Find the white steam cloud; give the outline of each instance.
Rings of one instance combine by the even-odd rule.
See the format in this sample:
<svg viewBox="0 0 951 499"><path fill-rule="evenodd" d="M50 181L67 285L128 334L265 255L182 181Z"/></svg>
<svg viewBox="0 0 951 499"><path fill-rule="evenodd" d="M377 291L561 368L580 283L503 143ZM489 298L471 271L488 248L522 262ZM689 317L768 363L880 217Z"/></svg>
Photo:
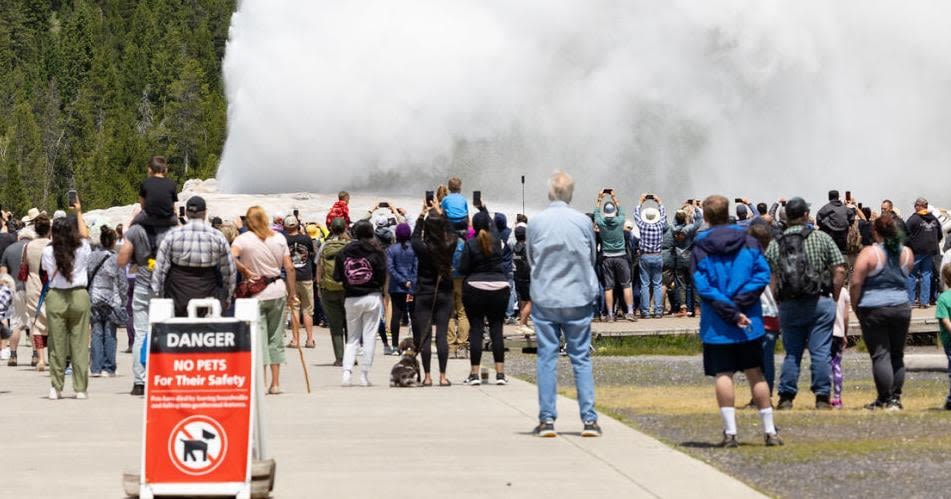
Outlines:
<svg viewBox="0 0 951 499"><path fill-rule="evenodd" d="M529 204L543 202L545 177L559 167L577 177L582 204L601 186L617 187L628 200L647 190L676 200L717 192L763 199L800 192L820 203L828 187L851 191L871 205L887 195L904 203L921 194L947 206L946 178L951 158L951 36L946 3L936 1L616 0L243 0L233 19L224 67L229 105L229 133L219 172L222 190L237 192L331 192L342 188L413 194L452 173L462 176L468 190L481 188L489 199L518 193L520 175L528 175Z"/></svg>

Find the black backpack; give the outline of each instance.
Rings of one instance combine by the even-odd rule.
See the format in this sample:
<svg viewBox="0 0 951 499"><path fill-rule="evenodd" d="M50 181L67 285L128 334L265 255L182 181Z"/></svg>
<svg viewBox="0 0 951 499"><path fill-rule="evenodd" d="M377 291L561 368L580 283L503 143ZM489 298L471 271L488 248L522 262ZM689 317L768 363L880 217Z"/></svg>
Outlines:
<svg viewBox="0 0 951 499"><path fill-rule="evenodd" d="M824 289L821 273L813 267L806 254L805 243L813 230L807 227L802 229L801 232L784 234L778 241L779 249L778 282L778 296L780 300L820 296Z"/></svg>

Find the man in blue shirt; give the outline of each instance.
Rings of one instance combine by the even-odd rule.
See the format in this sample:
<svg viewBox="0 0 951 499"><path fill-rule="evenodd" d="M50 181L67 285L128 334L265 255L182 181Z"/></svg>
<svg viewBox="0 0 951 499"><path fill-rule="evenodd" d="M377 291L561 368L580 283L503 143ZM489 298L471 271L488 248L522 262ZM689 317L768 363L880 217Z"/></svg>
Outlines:
<svg viewBox="0 0 951 499"><path fill-rule="evenodd" d="M733 376L736 371L744 372L751 387L752 396L762 418L767 446L783 445L775 430L768 386L762 373L762 352L761 339L764 334L760 296L770 282L771 271L759 243L738 226L729 224L729 201L723 196L714 195L705 199L702 206L704 218L711 228L697 235L692 254L693 274L696 290L700 297L702 310L700 327L705 374L715 377L715 391L724 425L722 447L737 448Z"/></svg>
<svg viewBox="0 0 951 499"><path fill-rule="evenodd" d="M532 433L541 437L553 437L557 435L554 428L557 396L557 362L560 336L564 335L567 351L573 368L581 417L584 424L582 436L593 437L602 435L594 407L594 383L590 356L591 334L591 307L598 293L598 281L595 273L596 249L595 237L590 218L568 206L573 194L574 183L569 175L558 171L549 182L549 207L533 218L527 228L527 250L531 274L530 292L533 302L532 315L538 342L537 367L537 383L539 394L539 424Z"/></svg>

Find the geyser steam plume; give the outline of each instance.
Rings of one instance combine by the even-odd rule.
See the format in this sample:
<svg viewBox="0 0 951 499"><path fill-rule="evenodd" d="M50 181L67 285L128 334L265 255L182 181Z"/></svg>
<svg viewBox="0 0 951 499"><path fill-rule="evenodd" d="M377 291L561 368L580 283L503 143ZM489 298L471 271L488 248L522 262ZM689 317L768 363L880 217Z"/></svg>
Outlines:
<svg viewBox="0 0 951 499"><path fill-rule="evenodd" d="M585 206L596 188L613 185L630 198L644 191L664 193L670 200L715 192L762 197L799 192L819 201L828 187L850 189L871 204L886 195L905 200L922 193L940 204L951 157L951 30L946 29L950 8L944 2L722 0L718 1L578 0L243 0L233 19L224 67L229 105L229 133L218 176L223 190L241 192L334 191L341 188L410 193L451 172L463 176L468 188L516 195L521 174L529 175L530 200L541 201L545 176L560 167L576 175Z"/></svg>

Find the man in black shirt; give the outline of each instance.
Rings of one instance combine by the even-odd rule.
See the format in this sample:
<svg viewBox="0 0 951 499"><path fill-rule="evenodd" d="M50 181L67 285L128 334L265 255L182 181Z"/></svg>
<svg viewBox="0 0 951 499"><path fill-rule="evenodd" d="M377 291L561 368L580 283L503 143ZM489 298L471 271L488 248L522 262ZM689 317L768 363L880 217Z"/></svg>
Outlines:
<svg viewBox="0 0 951 499"><path fill-rule="evenodd" d="M853 223L855 218L855 212L850 208L844 205L839 198L839 193L836 189L829 191L829 202L818 211L816 218L819 229L831 236L841 252L846 253L847 236L849 229Z"/></svg>
<svg viewBox="0 0 951 499"><path fill-rule="evenodd" d="M306 348L314 348L315 344L313 326L314 304L313 284L314 278L314 264L316 254L313 241L309 236L301 232L299 222L295 216L291 215L283 219L283 226L292 262L296 272L296 295L299 300L289 300L292 320L292 341L288 346L295 349L299 344L301 313L303 311L303 323L307 335Z"/></svg>
<svg viewBox="0 0 951 499"><path fill-rule="evenodd" d="M930 212L927 198L918 198L915 203L915 213L909 217L906 223L908 234L907 245L914 251L915 261L914 266L907 279L907 283L909 299L912 303L916 302L916 289L920 281L920 292L917 304L922 308L927 308L930 300L934 261L934 256L940 253L938 244L942 236L941 222Z"/></svg>

